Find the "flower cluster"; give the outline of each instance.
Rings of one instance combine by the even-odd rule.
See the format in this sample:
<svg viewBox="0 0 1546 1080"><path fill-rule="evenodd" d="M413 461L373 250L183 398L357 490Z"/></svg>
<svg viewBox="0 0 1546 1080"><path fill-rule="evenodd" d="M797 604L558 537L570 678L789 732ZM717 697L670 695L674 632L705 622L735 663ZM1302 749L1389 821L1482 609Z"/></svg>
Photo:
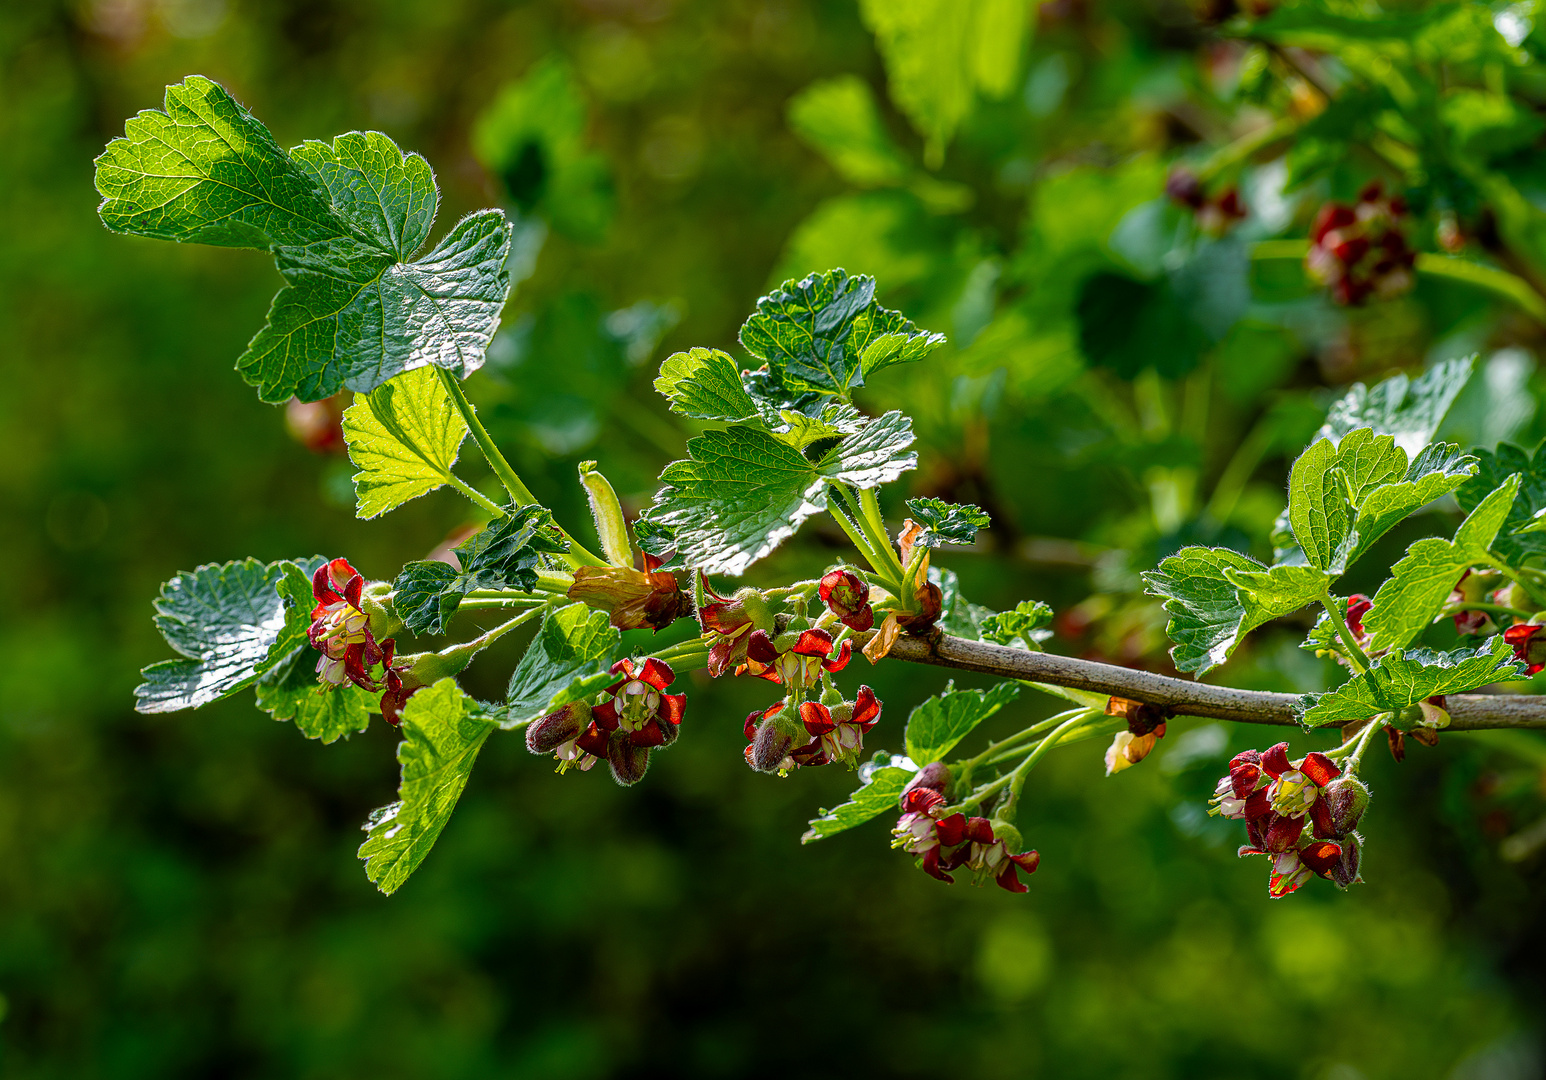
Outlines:
<svg viewBox="0 0 1546 1080"><path fill-rule="evenodd" d="M610 673L624 677L603 690L595 704L579 701L566 704L552 713L533 721L527 728L527 748L536 754L554 754L561 772L572 765L585 772L601 760L607 761L617 782L626 786L639 782L647 771L650 750L674 743L685 710L686 694L665 694L676 677L669 665L655 657L638 664L625 657L613 665Z"/></svg>
<svg viewBox="0 0 1546 1080"><path fill-rule="evenodd" d="M788 701L782 700L761 711L753 710L746 718L743 728L748 744L744 753L748 764L756 771L784 773L799 767L813 767L839 761L854 766L862 750L862 739L879 720L882 704L869 686L861 686L854 701L846 701L834 692L832 701L804 701L792 712L786 712Z"/></svg>
<svg viewBox="0 0 1546 1080"><path fill-rule="evenodd" d="M1416 253L1408 244L1401 224L1408 211L1401 196L1384 196L1381 184L1374 180L1361 191L1355 206L1330 201L1320 209L1311 232L1311 245L1306 257L1306 267L1311 276L1330 288L1334 301L1343 305L1358 305L1370 297L1389 298L1409 290L1414 285Z"/></svg>
<svg viewBox="0 0 1546 1080"><path fill-rule="evenodd" d="M394 638L378 643L371 631L369 617L362 606L366 579L345 559L337 557L317 569L312 580L315 605L308 630L308 640L321 654L316 670L324 691L338 687L348 681L371 693L382 692L381 709L385 721L395 726L400 722L402 707L419 686L407 684L402 676L408 667L396 659ZM380 680L371 675L377 664L384 666Z"/></svg>
<svg viewBox="0 0 1546 1080"><path fill-rule="evenodd" d="M711 601L702 605L698 613L701 626L709 637L708 674L715 678L746 663L751 635L755 632L776 632L777 621L761 592L751 587L741 589L731 599L716 594L705 577L699 574L703 593Z"/></svg>
<svg viewBox="0 0 1546 1080"><path fill-rule="evenodd" d="M900 797L901 815L893 832L893 845L919 857L919 866L928 874L944 882L954 883L950 871L964 866L973 871L979 886L991 879L1002 888L1015 893L1027 892L1027 887L1019 878L1019 872L1033 873L1039 864L1038 851L1012 852L1011 848L1022 846L1018 830L1006 822L967 816L960 812L945 814L949 772L942 763L934 763L920 771Z"/></svg>
<svg viewBox="0 0 1546 1080"><path fill-rule="evenodd" d="M1166 194L1173 202L1192 211L1201 230L1213 236L1221 236L1229 231L1235 223L1247 217L1247 210L1239 195L1238 189L1232 186L1210 197L1200 179L1187 168L1176 168L1168 175L1165 187Z"/></svg>
<svg viewBox="0 0 1546 1080"><path fill-rule="evenodd" d="M1328 878L1344 889L1360 880L1358 876L1361 840L1355 829L1368 803L1368 791L1355 776L1347 775L1325 754L1313 751L1297 762L1289 761L1286 741L1264 751L1248 750L1236 756L1216 788L1213 813L1246 823L1249 843L1239 849L1240 856L1264 854L1273 860L1268 895L1278 899L1300 888L1313 874Z"/></svg>

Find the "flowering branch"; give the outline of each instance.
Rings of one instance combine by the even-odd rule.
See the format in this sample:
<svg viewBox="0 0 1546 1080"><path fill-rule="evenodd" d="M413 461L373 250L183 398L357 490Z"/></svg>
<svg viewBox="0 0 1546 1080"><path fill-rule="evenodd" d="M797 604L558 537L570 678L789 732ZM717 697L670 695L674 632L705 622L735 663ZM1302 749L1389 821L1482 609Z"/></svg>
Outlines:
<svg viewBox="0 0 1546 1080"><path fill-rule="evenodd" d="M1011 648L944 635L932 640L903 635L889 653L892 658L1101 693L1174 709L1177 714L1259 724L1297 726L1295 711L1299 695L1245 690L1194 682L1109 664ZM1546 698L1531 695L1477 694L1449 696L1446 707L1452 720L1448 730L1477 730L1501 728L1529 728L1546 730Z"/></svg>

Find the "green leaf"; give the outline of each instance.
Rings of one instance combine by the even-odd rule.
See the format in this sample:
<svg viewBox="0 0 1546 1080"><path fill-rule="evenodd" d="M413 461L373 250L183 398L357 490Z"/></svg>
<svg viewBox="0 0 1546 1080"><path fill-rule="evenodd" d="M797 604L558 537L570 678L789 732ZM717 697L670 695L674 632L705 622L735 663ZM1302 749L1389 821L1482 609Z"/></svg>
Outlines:
<svg viewBox="0 0 1546 1080"><path fill-rule="evenodd" d="M1500 444L1495 451L1480 450L1476 452L1479 460L1477 473L1456 491L1457 501L1464 510L1472 511L1510 475L1520 474L1518 496L1491 547L1496 553L1511 565L1519 565L1526 559L1546 553L1546 533L1521 531L1546 507L1546 439L1532 452L1511 444Z"/></svg>
<svg viewBox="0 0 1546 1080"><path fill-rule="evenodd" d="M671 355L662 364L653 388L669 399L671 411L697 419L715 421L740 422L757 416L759 411L742 384L741 373L734 359L722 351L699 347Z"/></svg>
<svg viewBox="0 0 1546 1080"><path fill-rule="evenodd" d="M1511 648L1500 635L1490 638L1484 647L1441 653L1425 649L1392 652L1376 662L1374 667L1329 693L1303 695L1299 709L1301 723L1308 727L1347 723L1385 712L1396 712L1434 696L1463 693L1518 676L1521 670Z"/></svg>
<svg viewBox="0 0 1546 1080"><path fill-rule="evenodd" d="M689 459L669 464L660 477L664 484L643 519L650 522L645 534L664 530L672 535L679 558L685 565L716 573L737 574L775 548L806 520L826 507L828 481L869 489L893 480L916 465L916 455L906 449L914 441L910 420L895 410L873 420L813 461L759 427L742 426L708 432L688 442Z"/></svg>
<svg viewBox="0 0 1546 1080"><path fill-rule="evenodd" d="M986 0L965 4L950 0L861 0L860 11L867 26L873 31L886 67L891 98L927 141L926 156L932 168L941 163L945 146L972 108L977 91L996 98L1010 92L1016 80L1024 39L1029 31L1028 6L1021 0Z"/></svg>
<svg viewBox="0 0 1546 1080"><path fill-rule="evenodd" d="M97 213L112 231L172 241L264 249L325 243L349 231L312 175L277 146L267 129L215 82L196 74L166 88L163 111L145 110L125 123L125 137L112 140L96 161L96 188L105 197Z"/></svg>
<svg viewBox="0 0 1546 1080"><path fill-rule="evenodd" d="M741 327L740 341L752 355L768 364L774 379L786 392L812 391L845 398L875 372L894 364L920 360L945 340L943 335L921 330L899 313L882 307L874 300L875 280L867 275L850 275L838 268L786 283L758 301L756 313Z"/></svg>
<svg viewBox="0 0 1546 1080"><path fill-rule="evenodd" d="M141 671L145 681L136 690L136 711L154 713L201 707L248 686L305 643L310 617L310 588L308 571L296 562L284 561L266 564L252 558L236 562L206 565L178 575L163 586L156 607L155 623L167 642L185 658L154 663ZM306 600L298 605L281 597L280 584L288 579L298 579Z"/></svg>
<svg viewBox="0 0 1546 1080"><path fill-rule="evenodd" d="M408 562L393 583L393 605L396 613L414 634L443 634L447 622L468 592L480 589L516 589L529 592L536 584L538 570L546 555L568 551L568 543L557 533L549 510L534 504L505 508L505 513L454 550L462 569L435 560Z"/></svg>
<svg viewBox="0 0 1546 1080"><path fill-rule="evenodd" d="M917 766L905 757L893 757L878 752L876 758L859 769L860 786L846 802L830 810L822 809L820 817L809 821L810 827L802 837L802 843L811 843L862 824L887 811L899 812L898 803L902 791L917 772Z"/></svg>
<svg viewBox="0 0 1546 1080"><path fill-rule="evenodd" d="M1392 569L1392 576L1380 587L1363 622L1373 651L1405 647L1414 641L1439 614L1463 573L1473 564L1485 562L1503 524L1509 515L1519 487L1519 476L1511 476L1477 505L1457 530L1453 541L1433 537L1417 540Z"/></svg>
<svg viewBox="0 0 1546 1080"><path fill-rule="evenodd" d="M905 733L907 756L920 767L941 760L972 730L1018 696L1020 685L1013 682L1002 682L987 690L955 690L952 681L942 693L928 699L913 710L908 719Z"/></svg>
<svg viewBox="0 0 1546 1080"><path fill-rule="evenodd" d="M1054 610L1042 601L1021 601L1013 610L992 615L982 621L981 639L1007 646L1013 646L1018 642L1033 651L1039 651L1041 642L1052 636L1052 631L1044 628L1049 626L1054 617Z"/></svg>
<svg viewBox="0 0 1546 1080"><path fill-rule="evenodd" d="M319 739L325 744L366 729L375 706L375 696L349 682L336 687L320 685L317 678L315 662L319 654L312 648L296 650L257 683L256 692L257 705L279 722L293 720L304 737Z"/></svg>
<svg viewBox="0 0 1546 1080"><path fill-rule="evenodd" d="M969 544L974 542L977 531L989 527L991 518L979 507L972 504L952 504L936 498L921 498L906 500L912 519L925 529L914 541L933 548L945 544Z"/></svg>
<svg viewBox="0 0 1546 1080"><path fill-rule="evenodd" d="M855 408L847 403L830 403L813 410L814 415L792 409L778 410L776 422L769 422L765 416L764 421L775 438L797 450L803 451L812 444L827 439L839 439L858 432L868 423L868 419Z"/></svg>
<svg viewBox="0 0 1546 1080"><path fill-rule="evenodd" d="M357 499L357 518L371 519L449 482L467 427L435 372L426 367L404 373L355 401L343 414L343 429L351 461L361 470L353 477Z"/></svg>
<svg viewBox="0 0 1546 1080"><path fill-rule="evenodd" d="M475 713L473 700L461 691L454 678L448 677L414 693L405 705L401 725L402 740L396 753L401 766L399 801L373 812L365 826L368 836L357 854L366 864L367 878L388 896L400 887L424 859L442 831L464 789L479 750L495 725Z"/></svg>
<svg viewBox="0 0 1546 1080"><path fill-rule="evenodd" d="M1427 504L1461 487L1476 472L1478 465L1474 457L1462 455L1455 444L1434 443L1423 449L1398 480L1363 492L1357 503L1353 529L1355 541L1347 559L1349 565L1354 562L1391 528ZM1396 447L1395 452L1405 461L1405 452Z"/></svg>
<svg viewBox="0 0 1546 1080"><path fill-rule="evenodd" d="M789 127L794 133L824 156L844 179L860 187L900 185L908 179L913 170L886 129L869 87L860 77L849 74L815 82L790 99L788 110Z"/></svg>
<svg viewBox="0 0 1546 1080"><path fill-rule="evenodd" d="M500 727L507 729L518 727L609 684L612 679L608 671L621 636L611 625L605 611L593 611L580 602L549 611L510 679L505 703L497 709Z"/></svg>
<svg viewBox="0 0 1546 1080"><path fill-rule="evenodd" d="M97 160L96 184L104 199L98 212L109 229L155 238L272 250L286 284L275 297L267 321L238 360L237 368L265 401L318 400L346 388L366 393L403 371L434 364L465 376L479 367L506 298L511 227L500 211L480 211L462 220L428 256L408 261L427 238L438 202L433 176L423 158L403 152L383 134L356 132L282 151L265 128L219 86L198 75L166 91L164 112L140 112Z"/></svg>
<svg viewBox="0 0 1546 1080"><path fill-rule="evenodd" d="M1437 363L1415 381L1399 373L1369 389L1356 382L1339 401L1332 405L1317 437L1337 441L1356 428L1369 427L1377 434L1392 434L1396 443L1410 454L1416 453L1431 440L1449 409L1471 376L1475 355Z"/></svg>
<svg viewBox="0 0 1546 1080"><path fill-rule="evenodd" d="M1311 566L1339 573L1345 568L1353 510L1348 501L1348 487L1344 473L1338 467L1337 450L1329 439L1322 438L1310 446L1295 462L1290 471L1288 515L1293 534Z"/></svg>
<svg viewBox="0 0 1546 1080"><path fill-rule="evenodd" d="M1179 670L1201 674L1224 662L1247 632L1274 618L1289 614L1322 596L1330 576L1315 567L1283 565L1267 568L1248 557L1227 549L1191 546L1165 559L1156 570L1142 575L1151 594L1164 597L1169 620L1166 633L1174 644L1170 654Z"/></svg>

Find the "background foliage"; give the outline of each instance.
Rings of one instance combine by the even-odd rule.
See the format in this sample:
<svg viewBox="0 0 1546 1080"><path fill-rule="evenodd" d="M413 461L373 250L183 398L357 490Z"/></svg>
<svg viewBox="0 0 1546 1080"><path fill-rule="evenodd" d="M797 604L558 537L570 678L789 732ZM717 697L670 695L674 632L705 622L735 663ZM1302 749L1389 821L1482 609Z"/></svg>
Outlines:
<svg viewBox="0 0 1546 1080"><path fill-rule="evenodd" d="M1015 4L983 3L976 23L918 36L931 4L589 0L579 3L241 3L216 0L11 5L1 15L0 322L8 331L0 409L0 553L0 860L0 1069L13 1076L357 1076L878 1074L1524 1078L1540 1074L1542 859L1504 860L1499 841L1531 825L1546 764L1459 735L1369 770L1379 796L1363 890L1268 904L1230 829L1202 815L1219 763L1257 733L1179 723L1150 765L1101 782L1098 745L1055 756L1026 795L1022 824L1044 860L1027 897L938 886L885 848L879 826L800 849L805 819L852 786L835 768L774 782L744 769L740 719L760 694L725 681L694 686L686 739L627 793L596 776L557 778L513 740L494 739L433 859L389 902L368 885L352 856L366 812L391 799L393 735L381 727L324 749L240 701L170 717L131 712L137 668L165 654L147 615L159 582L203 562L326 551L382 577L463 526L455 494L441 491L396 512L390 530L354 520L347 461L308 452L229 370L279 284L267 255L110 237L95 220L90 161L129 116L191 70L222 80L288 144L374 127L429 158L442 185L441 231L468 209L503 204L517 221L517 293L472 395L539 498L572 521L584 511L574 463L598 457L630 507L642 506L688 428L649 387L656 361L675 347L729 344L752 298L783 277L833 265L878 275L883 300L952 343L862 399L873 413L908 399L923 461L912 493L978 502L994 514L982 548L951 560L971 598L1000 608L1034 595L1062 612L1055 648L1163 668L1163 616L1134 573L1192 540L1243 546L1278 514L1286 468L1340 385L1480 349L1484 365L1442 435L1484 445L1537 439L1536 329L1474 289L1423 280L1408 298L1347 312L1261 266L1249 293L1242 239L1302 234L1317 201L1358 190L1334 112L1289 156L1306 193L1297 203L1270 165L1241 176L1253 215L1229 241L1200 239L1162 198L1167 162L1225 134L1243 107L1291 108L1254 85L1245 51L1210 43L1194 10L1160 4L1055 0L1021 21ZM1519 115L1446 131L1530 195L1532 66L1510 76ZM1236 686L1316 690L1324 676L1288 630L1244 646L1226 672ZM892 663L873 672L889 714L871 740L895 748L903 713L938 687L936 673ZM821 569L836 538L811 529L757 569L771 580ZM1427 229L1488 182L1440 174L1418 220ZM1391 550L1458 517L1398 529Z"/></svg>

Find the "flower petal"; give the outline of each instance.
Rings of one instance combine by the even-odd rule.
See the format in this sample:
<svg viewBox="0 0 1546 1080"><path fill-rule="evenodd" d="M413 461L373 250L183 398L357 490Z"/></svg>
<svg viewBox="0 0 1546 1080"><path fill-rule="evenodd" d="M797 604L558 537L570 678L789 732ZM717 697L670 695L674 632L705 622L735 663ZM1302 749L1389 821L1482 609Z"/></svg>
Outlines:
<svg viewBox="0 0 1546 1080"><path fill-rule="evenodd" d="M619 721L616 708L615 699L611 699L592 709L592 718L602 729L610 731L617 729Z"/></svg>
<svg viewBox="0 0 1546 1080"><path fill-rule="evenodd" d="M825 658L831 651L833 639L829 633L823 630L814 628L802 632L790 651L802 655Z"/></svg>
<svg viewBox="0 0 1546 1080"><path fill-rule="evenodd" d="M815 736L819 736L835 730L836 726L828 707L818 702L807 701L800 704L799 709L801 719L808 733Z"/></svg>
<svg viewBox="0 0 1546 1080"><path fill-rule="evenodd" d="M869 686L861 685L855 699L853 712L848 722L859 726L866 735L880 717L882 704Z"/></svg>
<svg viewBox="0 0 1546 1080"><path fill-rule="evenodd" d="M1291 769L1291 765L1287 756L1288 742L1282 742L1273 746L1263 753L1261 763L1266 773L1275 779Z"/></svg>
<svg viewBox="0 0 1546 1080"><path fill-rule="evenodd" d="M660 707L657 712L657 718L662 722L669 723L672 727L679 725L685 713L686 693L673 695L662 695Z"/></svg>
<svg viewBox="0 0 1546 1080"><path fill-rule="evenodd" d="M844 669L850 660L852 650L850 641L844 640L839 650L838 657L831 659L823 660L821 665L826 671L835 673Z"/></svg>
<svg viewBox="0 0 1546 1080"><path fill-rule="evenodd" d="M779 653L770 635L765 631L758 629L752 632L747 644L747 658L762 664L772 664L777 660Z"/></svg>
<svg viewBox="0 0 1546 1080"><path fill-rule="evenodd" d="M1332 759L1317 750L1306 755L1298 769L1319 787L1325 787L1331 780L1342 774L1341 770Z"/></svg>
<svg viewBox="0 0 1546 1080"><path fill-rule="evenodd" d="M1338 843L1322 840L1309 843L1299 851L1300 859L1316 873L1324 877L1328 875L1341 859L1342 849Z"/></svg>
<svg viewBox="0 0 1546 1080"><path fill-rule="evenodd" d="M645 663L637 677L642 681L652 686L658 690L664 690L674 681L675 675L669 664L657 658L651 657Z"/></svg>

